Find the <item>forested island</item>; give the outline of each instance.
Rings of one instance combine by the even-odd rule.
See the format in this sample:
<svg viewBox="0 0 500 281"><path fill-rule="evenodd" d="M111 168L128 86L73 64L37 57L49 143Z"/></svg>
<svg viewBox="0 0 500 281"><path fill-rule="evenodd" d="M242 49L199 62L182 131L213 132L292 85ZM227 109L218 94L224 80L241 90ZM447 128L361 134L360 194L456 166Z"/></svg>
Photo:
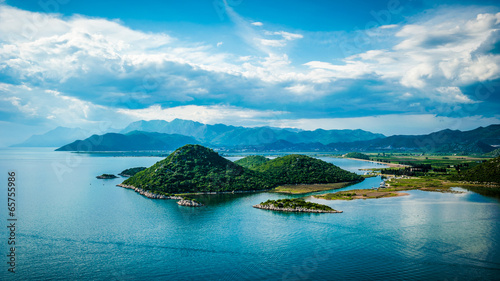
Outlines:
<svg viewBox="0 0 500 281"><path fill-rule="evenodd" d="M289 212L298 212L321 213L342 213L342 212L325 205L309 202L304 201L306 200L300 199L280 199L276 200L268 200L259 204L252 206L256 208L276 211Z"/></svg>
<svg viewBox="0 0 500 281"><path fill-rule="evenodd" d="M96 178L101 179L111 179L118 178L118 177L112 174L101 174L103 175L96 176Z"/></svg>
<svg viewBox="0 0 500 281"><path fill-rule="evenodd" d="M342 157L349 158L351 158L365 160L370 160L370 157L368 155L358 152L351 152L346 154Z"/></svg>
<svg viewBox="0 0 500 281"><path fill-rule="evenodd" d="M250 156L248 160L241 159L240 162L251 168L241 166L222 157L211 149L198 145L185 145L175 151L163 160L125 180L120 186L134 189L138 192L156 194L166 196L172 196L176 194L190 194L232 192L245 192L269 190L280 185L291 184L315 184L363 181L363 177L344 170L330 163L303 155L288 155L271 160L264 160L259 157Z"/></svg>

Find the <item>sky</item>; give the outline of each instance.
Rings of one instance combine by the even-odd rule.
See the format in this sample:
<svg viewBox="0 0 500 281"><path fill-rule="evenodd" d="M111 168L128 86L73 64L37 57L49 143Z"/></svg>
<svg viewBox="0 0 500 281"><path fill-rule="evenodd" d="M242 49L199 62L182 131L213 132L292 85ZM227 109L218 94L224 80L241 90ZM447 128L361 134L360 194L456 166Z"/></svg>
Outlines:
<svg viewBox="0 0 500 281"><path fill-rule="evenodd" d="M169 121L178 118L210 124L223 123L227 125L289 127L304 129L362 129L387 135L402 134L425 134L447 128L465 130L500 123L500 4L496 1L426 1L416 0L352 1L230 0L138 1L52 0L0 1L0 146L18 143L32 135L44 133L58 126L83 128L103 133L124 127L132 121L159 119Z"/></svg>

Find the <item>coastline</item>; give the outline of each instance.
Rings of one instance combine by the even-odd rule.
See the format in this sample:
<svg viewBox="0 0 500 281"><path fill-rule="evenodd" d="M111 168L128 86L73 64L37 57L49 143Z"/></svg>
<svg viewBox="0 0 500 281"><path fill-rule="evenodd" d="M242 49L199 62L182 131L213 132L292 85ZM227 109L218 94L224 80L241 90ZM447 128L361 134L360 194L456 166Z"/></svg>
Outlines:
<svg viewBox="0 0 500 281"><path fill-rule="evenodd" d="M176 194L173 196L168 196L161 194L156 194L146 190L129 185L127 185L120 183L122 184L117 184L116 186L122 187L127 189L131 189L142 195L147 197L151 199L183 199L183 196L198 195L205 195L226 194L249 193L265 192L266 191L273 190L271 189L257 190L239 191L235 191L213 192L206 192L186 193L182 193Z"/></svg>
<svg viewBox="0 0 500 281"><path fill-rule="evenodd" d="M131 189L140 194L148 198L153 199L172 199L181 200L184 198L180 196L168 196L161 194L156 194L146 190L129 185L119 184L115 185L121 187L128 189Z"/></svg>

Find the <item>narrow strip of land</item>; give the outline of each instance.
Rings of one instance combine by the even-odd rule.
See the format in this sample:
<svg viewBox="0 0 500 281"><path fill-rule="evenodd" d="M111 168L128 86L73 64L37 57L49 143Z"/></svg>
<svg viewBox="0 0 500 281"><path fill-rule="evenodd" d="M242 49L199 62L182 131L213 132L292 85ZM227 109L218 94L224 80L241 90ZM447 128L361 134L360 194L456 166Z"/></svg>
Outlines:
<svg viewBox="0 0 500 281"><path fill-rule="evenodd" d="M358 182L338 182L340 183L317 184L305 184L289 185L285 185L279 186L269 192L279 193L290 194L303 194L315 192L326 191L331 190L340 189Z"/></svg>

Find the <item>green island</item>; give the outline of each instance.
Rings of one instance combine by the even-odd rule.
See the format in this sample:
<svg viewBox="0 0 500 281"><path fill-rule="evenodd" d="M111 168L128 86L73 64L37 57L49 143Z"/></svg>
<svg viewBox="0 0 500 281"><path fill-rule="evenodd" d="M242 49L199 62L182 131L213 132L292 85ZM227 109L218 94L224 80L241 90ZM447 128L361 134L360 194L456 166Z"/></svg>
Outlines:
<svg viewBox="0 0 500 281"><path fill-rule="evenodd" d="M96 178L101 179L110 179L119 178L116 175L112 174L101 174L103 175L96 176Z"/></svg>
<svg viewBox="0 0 500 281"><path fill-rule="evenodd" d="M342 213L342 212L325 205L309 202L304 201L306 200L300 199L279 199L277 200L268 200L259 204L252 206L255 208L263 209L267 210L287 212L298 212L321 213Z"/></svg>
<svg viewBox="0 0 500 281"><path fill-rule="evenodd" d="M134 168L130 168L125 170L118 174L121 176L125 177L129 177L133 176L139 172L144 170L147 168L145 167L136 167Z"/></svg>
<svg viewBox="0 0 500 281"><path fill-rule="evenodd" d="M269 190L282 185L309 184L309 185L339 183L344 184L348 182L358 182L365 179L361 176L344 170L330 163L304 155L291 154L271 160L264 160L260 157L249 156L248 160L239 161L252 168L247 168L224 158L211 149L198 145L185 145L175 151L163 160L125 180L120 186L132 189L150 198L158 198L163 199L178 198L180 194L199 194L251 192Z"/></svg>
<svg viewBox="0 0 500 281"><path fill-rule="evenodd" d="M351 152L344 155L342 156L345 158L351 158L365 160L370 160L370 156L367 155L362 153L356 152Z"/></svg>
<svg viewBox="0 0 500 281"><path fill-rule="evenodd" d="M304 184L322 184L344 182L359 182L365 179L361 176L356 174L342 169L330 163L318 159L303 155L291 154L270 160L253 168L255 171L259 172L269 180L274 187L281 185Z"/></svg>

